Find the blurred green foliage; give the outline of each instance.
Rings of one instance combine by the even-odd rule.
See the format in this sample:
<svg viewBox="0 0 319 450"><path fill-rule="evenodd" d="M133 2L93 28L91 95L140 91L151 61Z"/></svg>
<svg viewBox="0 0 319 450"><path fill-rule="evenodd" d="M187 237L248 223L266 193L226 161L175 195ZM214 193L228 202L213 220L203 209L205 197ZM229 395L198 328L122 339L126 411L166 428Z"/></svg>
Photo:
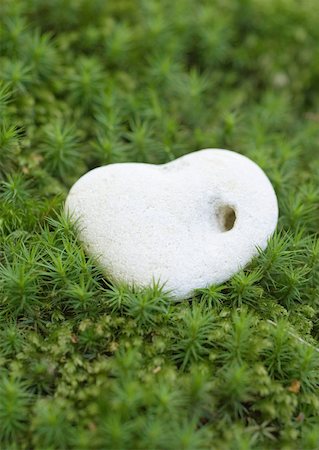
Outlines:
<svg viewBox="0 0 319 450"><path fill-rule="evenodd" d="M319 246L318 235L319 213L319 3L315 0L300 2L293 0L160 0L2 0L0 16L0 359L0 448L11 450L196 449L240 450L253 449L319 449ZM62 212L67 190L78 177L97 165L127 161L164 163L186 153L205 147L231 148L252 158L265 170L275 187L280 202L280 224L266 251L224 285L201 289L193 299L174 304L158 284L143 291L109 284L93 259L86 257L76 237L76 231Z"/></svg>

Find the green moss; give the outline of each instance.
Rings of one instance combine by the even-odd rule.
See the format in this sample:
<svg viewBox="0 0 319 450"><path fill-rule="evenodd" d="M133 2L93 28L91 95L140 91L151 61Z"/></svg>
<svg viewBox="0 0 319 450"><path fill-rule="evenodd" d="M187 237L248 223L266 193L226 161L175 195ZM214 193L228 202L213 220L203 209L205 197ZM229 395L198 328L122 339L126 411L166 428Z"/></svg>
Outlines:
<svg viewBox="0 0 319 450"><path fill-rule="evenodd" d="M147 0L2 0L0 20L1 39L0 83L0 447L7 449L99 449L237 449L319 449L319 239L319 139L318 122L319 78L319 3L315 0L297 3L286 0L165 1ZM95 261L84 254L71 221L62 214L64 198L73 182L90 168L109 163L128 161L162 163L204 147L231 148L254 159L266 171L276 189L280 206L280 223L266 250L227 283L199 290L194 298L173 304L166 290L156 284L143 291L109 284Z"/></svg>

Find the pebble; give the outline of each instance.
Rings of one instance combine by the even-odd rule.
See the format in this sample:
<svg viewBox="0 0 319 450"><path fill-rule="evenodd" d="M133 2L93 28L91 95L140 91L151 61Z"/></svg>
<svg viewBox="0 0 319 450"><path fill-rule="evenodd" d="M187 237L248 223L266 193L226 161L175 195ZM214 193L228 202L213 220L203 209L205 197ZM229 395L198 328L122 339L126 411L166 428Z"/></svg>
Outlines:
<svg viewBox="0 0 319 450"><path fill-rule="evenodd" d="M159 280L175 299L189 298L195 289L223 283L248 264L257 253L257 248L265 249L269 238L276 228L278 217L278 207L276 195L270 181L260 167L248 158L232 151L219 149L206 149L188 154L164 165L154 165L142 163L119 163L95 168L84 175L72 186L66 201L66 211L78 222L79 236L88 254L95 256L104 270L106 277L114 282L124 282L130 285L145 286Z"/></svg>

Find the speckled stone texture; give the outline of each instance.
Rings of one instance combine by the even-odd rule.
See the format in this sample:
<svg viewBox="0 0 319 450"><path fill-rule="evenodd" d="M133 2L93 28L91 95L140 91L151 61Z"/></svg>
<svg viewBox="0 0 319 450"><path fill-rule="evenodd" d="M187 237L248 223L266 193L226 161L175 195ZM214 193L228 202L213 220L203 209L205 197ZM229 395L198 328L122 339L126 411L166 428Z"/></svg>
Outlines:
<svg viewBox="0 0 319 450"><path fill-rule="evenodd" d="M278 220L278 206L274 189L263 171L250 159L229 150L205 149L184 156L172 162L162 165L131 163L112 164L94 169L83 176L74 184L67 198L66 209L79 224L80 238L87 252L97 257L109 280L126 282L131 285L146 286L158 279L178 299L191 296L194 289L224 282L246 265L257 253L256 247L265 248L268 239L274 231Z"/></svg>

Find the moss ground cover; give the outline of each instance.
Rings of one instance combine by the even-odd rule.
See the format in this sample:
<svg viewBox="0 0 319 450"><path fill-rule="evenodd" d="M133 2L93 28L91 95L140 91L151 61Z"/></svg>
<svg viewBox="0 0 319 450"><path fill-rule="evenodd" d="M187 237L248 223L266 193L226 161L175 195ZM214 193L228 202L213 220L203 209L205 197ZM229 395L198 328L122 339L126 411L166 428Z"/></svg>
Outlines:
<svg viewBox="0 0 319 450"><path fill-rule="evenodd" d="M319 5L317 1L271 0L178 1L134 0L1 0L0 117L0 449L172 449L176 450L319 449L319 244L318 237L319 215ZM162 163L204 147L230 148L251 157L264 169L275 186L280 206L280 224L266 251L224 285L200 290L193 299L171 304L169 295L158 284L141 292L110 284L104 277L95 261L85 256L72 225L62 214L64 200L71 184L90 168L114 162L133 161Z"/></svg>

